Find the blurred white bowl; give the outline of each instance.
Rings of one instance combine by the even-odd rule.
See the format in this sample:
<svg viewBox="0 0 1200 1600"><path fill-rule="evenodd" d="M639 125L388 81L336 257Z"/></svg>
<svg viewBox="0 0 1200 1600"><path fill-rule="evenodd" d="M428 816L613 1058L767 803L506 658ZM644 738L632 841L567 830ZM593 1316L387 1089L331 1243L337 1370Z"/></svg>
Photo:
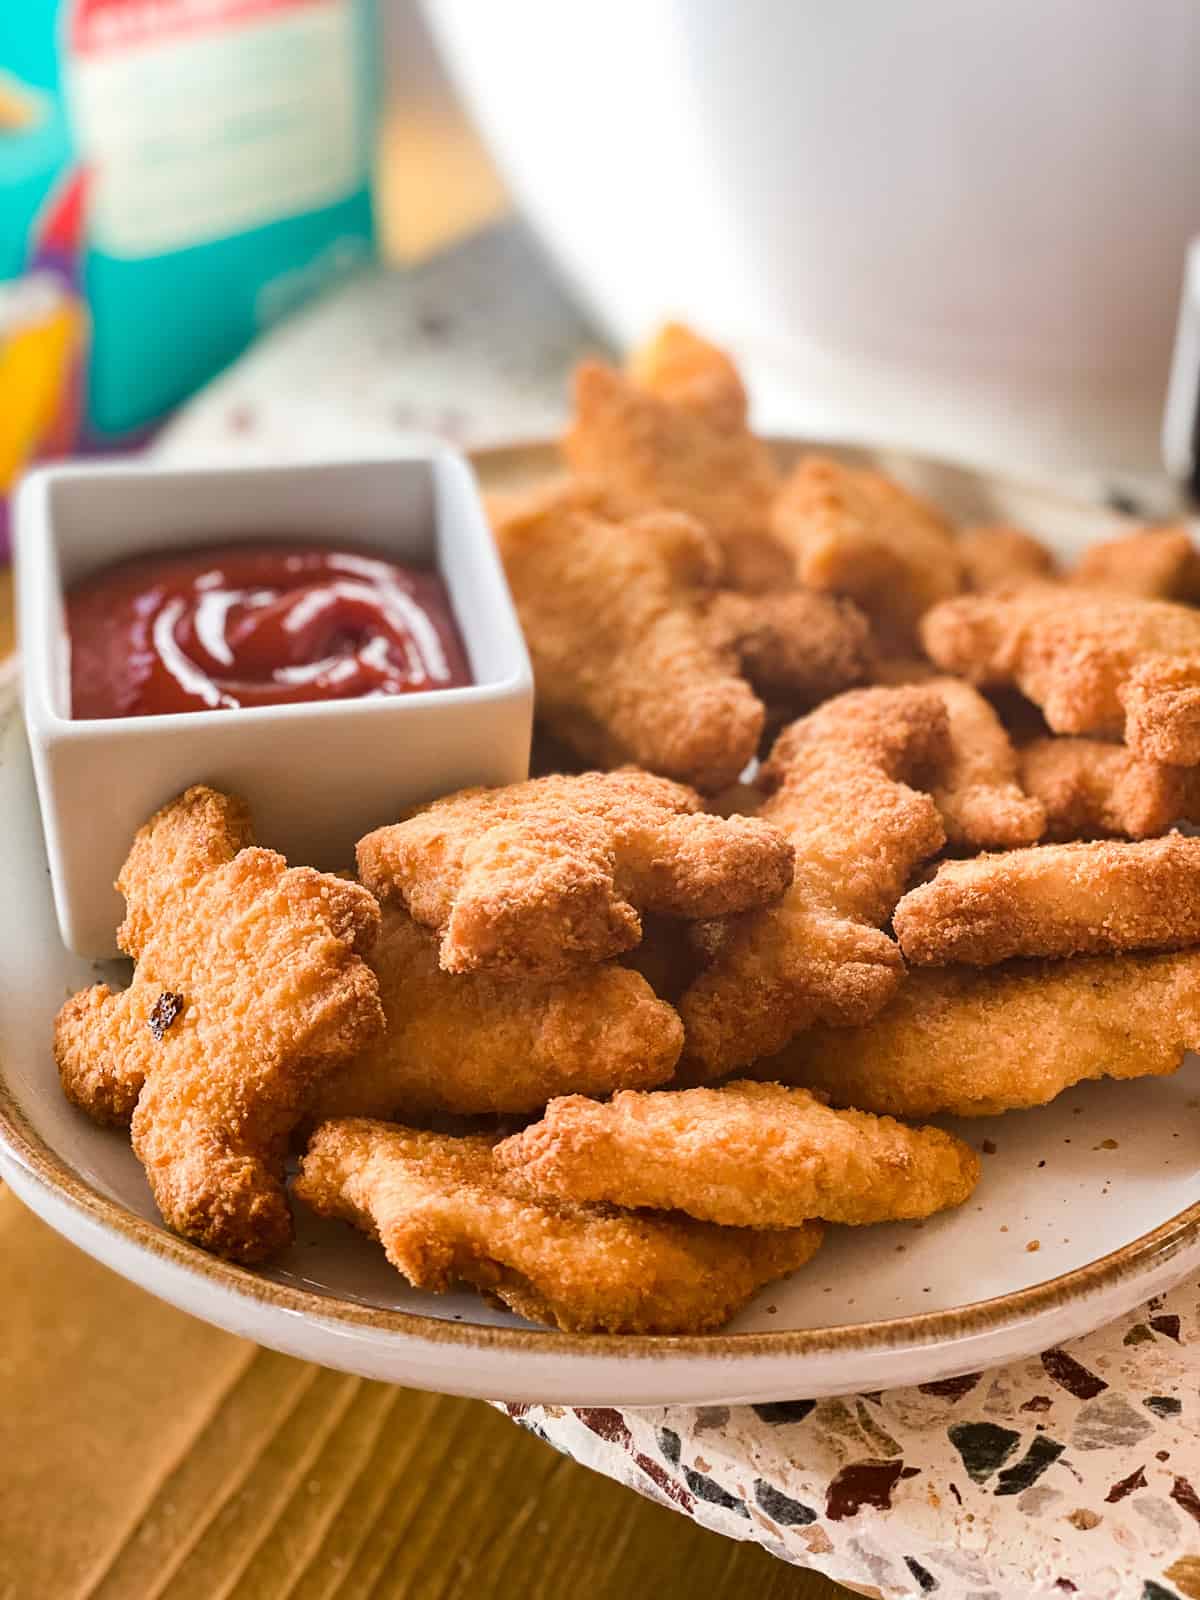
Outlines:
<svg viewBox="0 0 1200 1600"><path fill-rule="evenodd" d="M482 7L473 0L423 0L446 60L521 205L577 288L622 343L671 311L747 349L809 372L813 345L833 353L886 414L898 374L1028 433L1030 461L1044 454L1034 436L1045 426L1080 430L1079 460L1150 455L1164 393L1186 238L1200 227L1200 158L1193 101L1200 76L1200 10L1189 0L1054 0L915 0L894 9L869 0L609 0L602 6L523 0Z"/></svg>

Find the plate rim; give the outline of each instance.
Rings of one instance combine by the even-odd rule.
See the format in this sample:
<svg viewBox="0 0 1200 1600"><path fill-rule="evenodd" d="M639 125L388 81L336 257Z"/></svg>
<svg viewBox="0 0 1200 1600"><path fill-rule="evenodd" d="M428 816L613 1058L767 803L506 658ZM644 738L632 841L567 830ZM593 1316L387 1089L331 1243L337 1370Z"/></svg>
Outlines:
<svg viewBox="0 0 1200 1600"><path fill-rule="evenodd" d="M1169 1262L1200 1235L1200 1201L1196 1201L1136 1239L1081 1266L1021 1289L959 1306L893 1318L819 1328L683 1335L567 1334L554 1329L487 1324L362 1303L280 1282L215 1256L128 1209L86 1181L35 1132L3 1076L0 1063L0 1155L16 1163L39 1188L148 1255L182 1269L216 1287L274 1309L381 1333L470 1349L504 1349L526 1353L629 1358L831 1356L840 1352L893 1351L961 1342L1085 1300Z"/></svg>
<svg viewBox="0 0 1200 1600"><path fill-rule="evenodd" d="M215 1256L128 1209L87 1181L35 1131L14 1095L0 1062L0 1156L14 1163L35 1186L147 1256L181 1269L200 1282L276 1310L327 1323L340 1323L404 1341L418 1339L442 1346L541 1355L628 1359L830 1357L840 1353L887 1352L959 1343L1088 1300L1167 1263L1200 1237L1200 1199L1114 1251L1025 1288L943 1309L828 1327L682 1335L567 1334L556 1329L488 1324L363 1303L277 1281ZM1065 509L1134 525L1139 520L1031 480L918 451L867 443L772 436L767 441L779 451L818 450L834 454L882 454L938 469L947 469L1056 502ZM553 452L553 440L542 437L487 446L469 452L480 471ZM19 707L9 705L11 681L0 684L0 709L20 718Z"/></svg>

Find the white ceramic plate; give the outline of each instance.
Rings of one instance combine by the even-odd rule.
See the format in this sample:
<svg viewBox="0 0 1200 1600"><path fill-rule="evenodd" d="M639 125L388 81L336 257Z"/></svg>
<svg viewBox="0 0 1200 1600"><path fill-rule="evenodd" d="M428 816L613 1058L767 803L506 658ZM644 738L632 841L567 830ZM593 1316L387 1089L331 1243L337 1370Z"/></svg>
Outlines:
<svg viewBox="0 0 1200 1600"><path fill-rule="evenodd" d="M1086 1085L1038 1111L951 1125L977 1146L992 1145L977 1194L965 1208L919 1225L832 1230L811 1266L765 1291L721 1334L683 1338L576 1338L535 1328L464 1293L439 1298L409 1290L370 1243L343 1225L319 1222L298 1207L298 1242L272 1269L255 1273L215 1260L160 1227L141 1170L120 1133L96 1128L62 1099L48 1046L52 1017L66 994L105 971L66 953L58 939L24 733L11 708L0 725L0 1174L34 1210L91 1254L158 1295L217 1325L301 1357L373 1377L452 1392L516 1400L617 1405L765 1401L927 1381L1020 1357L1090 1330L1178 1281L1200 1262L1200 1062L1191 1057L1174 1078ZM959 469L888 455L885 467L931 492L959 516L1023 519L1066 549L1113 529L1113 515ZM481 458L490 486L546 469L550 457L542 450L516 449Z"/></svg>

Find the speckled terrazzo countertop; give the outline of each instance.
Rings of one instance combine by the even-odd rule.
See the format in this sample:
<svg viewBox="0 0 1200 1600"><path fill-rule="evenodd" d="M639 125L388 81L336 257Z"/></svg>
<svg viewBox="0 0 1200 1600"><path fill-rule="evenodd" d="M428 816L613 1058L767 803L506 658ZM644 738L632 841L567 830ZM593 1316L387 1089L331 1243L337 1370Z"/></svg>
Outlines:
<svg viewBox="0 0 1200 1600"><path fill-rule="evenodd" d="M513 1406L509 1414L565 1453L708 1526L871 1594L969 1600L1075 1595L1092 1600L1200 1600L1200 1360L1200 1297L1190 1284L1085 1340L1008 1367L909 1389L757 1406L630 1410ZM464 445L531 437L554 430L563 415L563 378L576 353L599 340L550 280L521 230L507 226L406 274L371 273L283 328L201 395L163 436L159 449L178 458L294 458L388 444L408 430L434 431Z"/></svg>
<svg viewBox="0 0 1200 1600"><path fill-rule="evenodd" d="M626 1410L510 1406L510 1413L572 1457L734 1538L755 1540L781 1557L873 1594L987 1600L1078 1595L1083 1600L1166 1600L1200 1597L1200 1321L1197 1288L1190 1283L1088 1338L1007 1367L905 1389L756 1406Z"/></svg>

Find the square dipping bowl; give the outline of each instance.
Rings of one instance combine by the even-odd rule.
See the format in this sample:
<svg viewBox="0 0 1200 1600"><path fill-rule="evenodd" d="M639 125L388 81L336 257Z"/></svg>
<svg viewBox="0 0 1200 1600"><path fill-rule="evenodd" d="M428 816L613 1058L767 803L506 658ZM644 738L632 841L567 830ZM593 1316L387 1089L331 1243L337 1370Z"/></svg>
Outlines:
<svg viewBox="0 0 1200 1600"><path fill-rule="evenodd" d="M457 452L435 448L391 458L280 467L178 468L148 464L70 465L41 469L25 480L16 499L15 556L25 710L61 933L67 948L94 960L113 956L124 903L113 885L137 830L155 810L192 784L204 782L249 801L259 844L282 852L290 862L330 869L353 867L356 840L412 806L469 785L503 785L528 773L533 703L532 674L522 634L470 467ZM475 682L470 686L379 697L102 719L72 719L65 594L76 582L129 557L269 539L351 545L398 562L435 568L445 582Z"/></svg>

